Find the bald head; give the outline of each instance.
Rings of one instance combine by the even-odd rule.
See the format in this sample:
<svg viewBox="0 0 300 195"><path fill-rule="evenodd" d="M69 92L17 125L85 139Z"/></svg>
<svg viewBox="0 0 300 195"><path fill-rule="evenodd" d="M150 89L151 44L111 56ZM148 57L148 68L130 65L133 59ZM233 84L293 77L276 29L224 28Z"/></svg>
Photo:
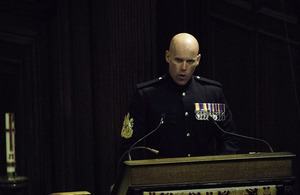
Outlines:
<svg viewBox="0 0 300 195"><path fill-rule="evenodd" d="M176 35L171 39L171 40L169 48L169 52L175 52L179 49L185 50L193 53L196 55L198 54L199 50L199 45L197 40L193 35L186 33L180 33Z"/></svg>
<svg viewBox="0 0 300 195"><path fill-rule="evenodd" d="M181 33L176 35L175 35L172 39L170 43L169 50L166 51L165 58L167 62L169 65L169 73L173 79L176 84L180 85L184 85L188 83L188 82L191 78L195 70L199 63L201 55L199 53L199 46L198 42L195 37L187 33Z"/></svg>

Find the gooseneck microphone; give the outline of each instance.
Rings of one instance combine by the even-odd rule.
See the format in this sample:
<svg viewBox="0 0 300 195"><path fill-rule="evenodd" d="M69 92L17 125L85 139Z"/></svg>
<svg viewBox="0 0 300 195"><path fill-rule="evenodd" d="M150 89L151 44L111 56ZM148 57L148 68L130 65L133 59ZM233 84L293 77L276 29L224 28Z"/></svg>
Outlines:
<svg viewBox="0 0 300 195"><path fill-rule="evenodd" d="M131 152L133 150L140 149L144 149L149 151L155 154L157 154L160 152L158 150L143 146L136 146L138 147L131 148ZM128 149L121 157L118 163L118 166L119 168L124 157L129 151Z"/></svg>
<svg viewBox="0 0 300 195"><path fill-rule="evenodd" d="M130 152L135 149L139 149L141 148L149 150L152 152L156 153L156 154L160 152L158 151L157 150L146 147L141 146L137 147L133 147L137 144L152 134L159 129L159 128L164 122L165 115L163 112L161 115L161 118L159 123L157 127L153 130L138 140L133 144L131 146L127 152L128 154L128 158L131 162L131 159L132 161L131 154Z"/></svg>
<svg viewBox="0 0 300 195"><path fill-rule="evenodd" d="M261 139L248 136L238 134L231 132L226 131L220 127L214 119L209 115L208 117L209 121L213 122L218 128L220 130L224 133L227 134L239 137L253 140L258 141L265 143L268 147L271 153L272 152L273 154L273 150L269 143L266 141Z"/></svg>
<svg viewBox="0 0 300 195"><path fill-rule="evenodd" d="M122 156L119 161L118 165L120 165L117 167L120 167L122 161L125 155L128 154L128 158L131 162L131 156L130 152L133 150L138 149L144 149L149 150L149 151L154 153L157 154L159 153L159 151L148 147L143 146L139 146L135 147L136 143L137 144L152 134L159 129L159 127L164 123L164 119L166 116L164 112L163 114L162 112L160 121L157 127L153 130L141 138L133 144L131 146ZM116 187L112 187L111 194L116 194ZM120 179L120 173L118 169L117 173L118 171L117 177L117 181Z"/></svg>

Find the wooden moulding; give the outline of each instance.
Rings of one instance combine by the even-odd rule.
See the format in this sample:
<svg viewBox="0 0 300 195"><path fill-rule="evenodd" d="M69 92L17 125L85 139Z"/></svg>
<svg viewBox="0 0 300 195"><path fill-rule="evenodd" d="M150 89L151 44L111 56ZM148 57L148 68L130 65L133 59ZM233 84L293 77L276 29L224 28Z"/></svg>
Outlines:
<svg viewBox="0 0 300 195"><path fill-rule="evenodd" d="M294 155L288 152L281 152L277 153L263 153L249 154L227 155L193 157L157 159L125 161L125 169L123 177L119 185L119 192L123 192L127 191L128 187L142 186L175 185L210 182L220 182L246 180L251 180L276 179L292 177L293 176L292 163Z"/></svg>

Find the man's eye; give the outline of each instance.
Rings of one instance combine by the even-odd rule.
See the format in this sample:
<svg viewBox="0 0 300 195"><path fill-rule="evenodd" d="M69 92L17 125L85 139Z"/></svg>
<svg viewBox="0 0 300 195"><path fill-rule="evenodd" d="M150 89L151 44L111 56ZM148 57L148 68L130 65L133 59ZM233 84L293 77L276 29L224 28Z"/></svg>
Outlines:
<svg viewBox="0 0 300 195"><path fill-rule="evenodd" d="M188 60L187 62L188 64L192 64L196 61L194 60Z"/></svg>
<svg viewBox="0 0 300 195"><path fill-rule="evenodd" d="M182 62L184 60L176 58L175 60L178 62Z"/></svg>

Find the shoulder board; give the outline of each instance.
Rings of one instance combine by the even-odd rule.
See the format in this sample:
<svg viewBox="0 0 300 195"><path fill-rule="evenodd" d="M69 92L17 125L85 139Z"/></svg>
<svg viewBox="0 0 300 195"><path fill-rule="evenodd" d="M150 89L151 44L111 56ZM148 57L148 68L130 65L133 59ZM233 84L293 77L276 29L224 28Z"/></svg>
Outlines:
<svg viewBox="0 0 300 195"><path fill-rule="evenodd" d="M166 76L163 76L152 80L137 84L137 88L139 89L145 87L146 87L155 83L157 83L162 80L164 80L162 79Z"/></svg>
<svg viewBox="0 0 300 195"><path fill-rule="evenodd" d="M197 76L195 76L195 80L199 82L202 82L215 85L221 87L223 86L220 82L209 79L203 77Z"/></svg>

